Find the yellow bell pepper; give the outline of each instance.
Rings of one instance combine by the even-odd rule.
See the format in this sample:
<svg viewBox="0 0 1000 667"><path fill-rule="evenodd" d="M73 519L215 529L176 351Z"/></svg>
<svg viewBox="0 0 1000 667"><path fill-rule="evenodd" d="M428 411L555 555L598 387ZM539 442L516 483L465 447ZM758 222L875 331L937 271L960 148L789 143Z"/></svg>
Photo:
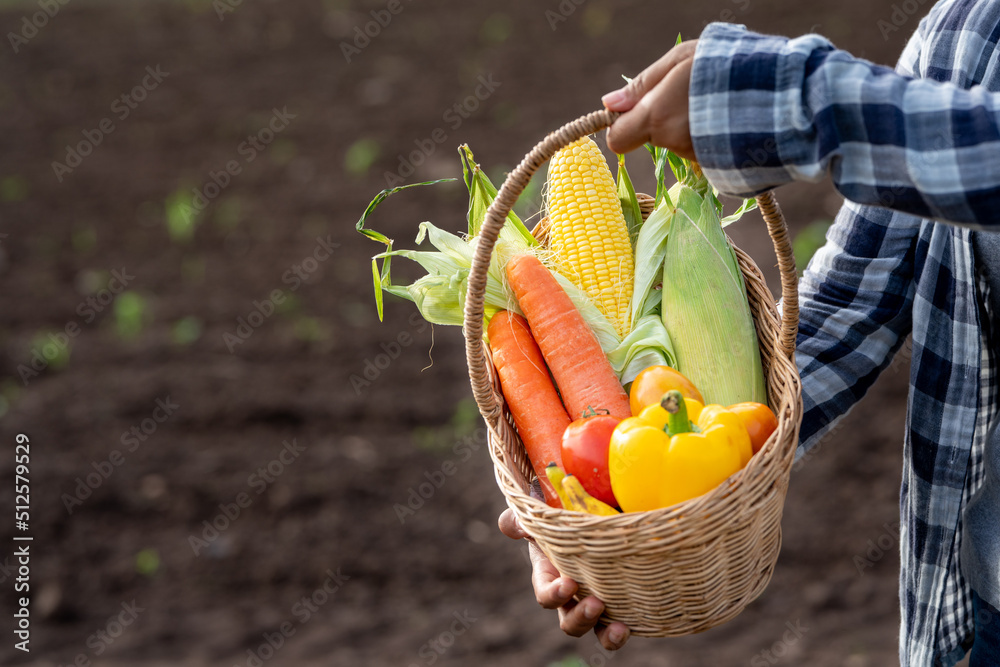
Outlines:
<svg viewBox="0 0 1000 667"><path fill-rule="evenodd" d="M717 405L702 406L697 400L686 399L677 391L669 391L660 404L647 407L637 416L623 420L612 433L609 450L609 470L613 492L623 512L644 511L666 507L707 493L745 465L753 454L750 437L738 416ZM694 415L695 421L691 421L689 413Z"/></svg>

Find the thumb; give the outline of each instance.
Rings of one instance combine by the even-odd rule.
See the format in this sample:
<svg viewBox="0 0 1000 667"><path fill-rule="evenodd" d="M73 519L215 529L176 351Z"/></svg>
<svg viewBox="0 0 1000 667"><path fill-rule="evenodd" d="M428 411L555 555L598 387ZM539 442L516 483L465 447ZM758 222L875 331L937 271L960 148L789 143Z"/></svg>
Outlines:
<svg viewBox="0 0 1000 667"><path fill-rule="evenodd" d="M692 55L696 45L696 39L675 46L658 60L637 75L626 86L602 96L602 102L608 110L624 113L632 109L638 101L657 85L676 65Z"/></svg>
<svg viewBox="0 0 1000 667"><path fill-rule="evenodd" d="M498 519L498 524L501 532L508 537L514 539L521 539L529 536L524 530L517 518L512 509L508 508L502 512Z"/></svg>

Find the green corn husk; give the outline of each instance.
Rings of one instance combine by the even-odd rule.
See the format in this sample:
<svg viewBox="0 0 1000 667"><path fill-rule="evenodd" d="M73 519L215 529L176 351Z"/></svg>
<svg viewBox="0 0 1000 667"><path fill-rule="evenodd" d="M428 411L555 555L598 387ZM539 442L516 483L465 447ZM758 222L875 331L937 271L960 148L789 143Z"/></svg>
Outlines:
<svg viewBox="0 0 1000 667"><path fill-rule="evenodd" d="M407 188L441 182L437 181L403 186L379 193L369 205L357 224L358 231L387 248L373 257L372 272L379 319L383 313L383 292L414 302L425 321L442 325L463 325L468 275L486 211L498 192L480 168L468 146L459 146L465 183L469 191L468 234L463 237L439 228L429 222L420 223L416 240L418 245L426 242L433 250L394 249L394 240L366 226L368 218L385 198ZM652 365L675 365L675 359L662 321L655 309L647 306L644 312L634 315L632 331L622 340L611 322L601 313L588 294L559 273L553 272L554 276L589 325L622 383L632 382L640 371ZM524 252L544 252L519 218L512 212L500 232L489 267L485 292L485 320L502 308L518 312L515 302L505 287L504 268L513 255ZM390 267L392 257L401 257L418 263L427 273L409 285L393 282ZM641 219L635 193L623 163L620 163L618 187L620 198L637 213L632 224L639 226ZM662 253L662 247L645 243L651 253ZM663 230L664 215L660 214L658 226ZM636 257L640 262L647 254L645 250ZM654 300L645 294L645 302L650 303Z"/></svg>
<svg viewBox="0 0 1000 667"><path fill-rule="evenodd" d="M766 389L756 332L747 298L745 284L734 251L722 228L753 206L747 201L734 216L721 220L721 204L700 170L685 161L679 165L671 158L671 165L680 180L667 197L675 206L664 250L661 316L671 339L677 360L677 369L697 386L707 402L726 406L745 401L766 402Z"/></svg>

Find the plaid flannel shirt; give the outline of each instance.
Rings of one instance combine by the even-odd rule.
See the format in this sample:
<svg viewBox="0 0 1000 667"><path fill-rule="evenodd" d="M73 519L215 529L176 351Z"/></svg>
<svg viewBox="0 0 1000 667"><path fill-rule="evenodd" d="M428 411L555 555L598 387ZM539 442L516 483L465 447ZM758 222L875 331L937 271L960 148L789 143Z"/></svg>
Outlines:
<svg viewBox="0 0 1000 667"><path fill-rule="evenodd" d="M1000 230L1000 98L989 91L1000 91L1000 2L945 0L934 6L906 47L895 71L854 58L815 34L792 40L759 35L729 24L709 24L699 39L690 85L690 124L696 155L710 181L724 193L749 196L793 180L819 181L829 175L847 200L802 279L797 361L802 380L805 410L798 456L817 443L863 395L913 335L901 495L900 660L905 667L953 666L966 652L974 634L970 593L958 563L964 506L983 480L982 453L988 426L996 410L996 364L988 343L990 314L983 310L985 282L975 268L970 229Z"/></svg>

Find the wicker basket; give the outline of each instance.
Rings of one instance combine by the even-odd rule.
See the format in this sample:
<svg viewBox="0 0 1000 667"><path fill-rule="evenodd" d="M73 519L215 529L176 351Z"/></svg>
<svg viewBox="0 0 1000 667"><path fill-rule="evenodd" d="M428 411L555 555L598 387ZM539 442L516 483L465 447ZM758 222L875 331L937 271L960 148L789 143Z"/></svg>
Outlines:
<svg viewBox="0 0 1000 667"><path fill-rule="evenodd" d="M534 474L512 422L483 339L483 300L489 259L502 223L534 172L559 149L580 138L610 126L618 114L600 110L567 124L536 145L505 181L485 220L469 278L464 326L469 372L474 395L490 433L490 452L499 486L523 527L562 574L579 582L578 598L594 594L607 605L601 622L621 621L629 626L633 635L653 637L678 636L704 631L734 618L764 590L772 574L781 543L780 522L802 414L800 381L793 359L798 317L797 277L784 219L770 192L757 198L778 258L784 300L781 320L760 271L749 256L736 249L758 335L769 401L778 418L778 428L758 454L740 472L706 495L660 510L601 517L553 508L528 494Z"/></svg>

